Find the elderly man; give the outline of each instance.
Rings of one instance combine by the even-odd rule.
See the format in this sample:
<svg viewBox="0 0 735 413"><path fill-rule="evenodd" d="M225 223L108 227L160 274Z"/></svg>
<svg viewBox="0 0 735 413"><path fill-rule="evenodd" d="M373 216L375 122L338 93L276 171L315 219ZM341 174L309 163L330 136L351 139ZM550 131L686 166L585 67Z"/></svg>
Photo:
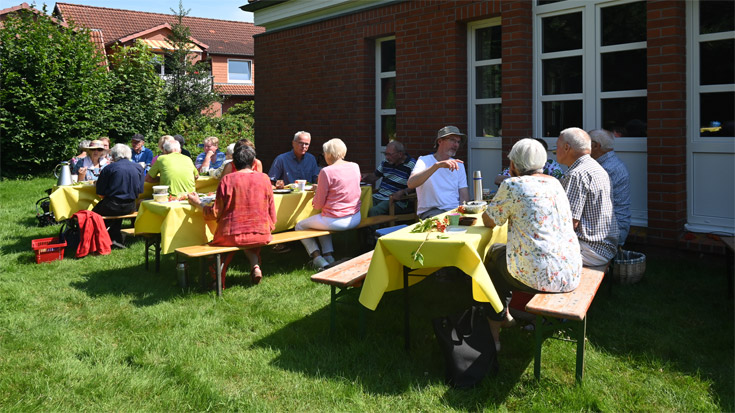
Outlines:
<svg viewBox="0 0 735 413"><path fill-rule="evenodd" d="M149 167L152 162L153 158L153 154L151 150L145 147L145 137L141 134L135 134L131 139L132 156L131 160L136 163L141 164L141 166L145 168Z"/></svg>
<svg viewBox="0 0 735 413"><path fill-rule="evenodd" d="M204 152L198 155L195 162L195 166L200 173L205 174L211 169L217 169L222 165L226 157L226 154L218 150L219 139L213 136L209 136L203 140Z"/></svg>
<svg viewBox="0 0 735 413"><path fill-rule="evenodd" d="M311 182L316 182L320 169L317 164L316 158L307 152L311 141L311 137L310 133L303 131L299 131L294 136L292 143L293 150L277 156L272 164L268 174L272 182L282 180L284 184L292 183L296 180L301 179Z"/></svg>
<svg viewBox="0 0 735 413"><path fill-rule="evenodd" d="M373 205L368 212L368 216L384 215L389 212L390 199L395 200L395 213L402 214L411 212L407 201L397 201L412 191L407 188L407 181L416 163L415 159L405 153L403 144L395 140L388 143L385 150L385 159L374 172L363 176L364 181L372 184L379 178L383 178L377 191L373 196Z"/></svg>
<svg viewBox="0 0 735 413"><path fill-rule="evenodd" d="M607 172L590 156L591 148L591 141L589 136L584 130L577 128L567 128L561 132L557 142L557 162L570 167L560 181L566 192L571 207L573 222L580 246L584 266L598 266L607 264L616 254L617 246L617 225L612 204L610 182Z"/></svg>
<svg viewBox="0 0 735 413"><path fill-rule="evenodd" d="M454 126L445 126L438 131L435 142L436 152L419 158L407 183L408 188L416 188L418 201L418 216L423 219L454 209L461 203L469 200L469 195L466 172L462 161L453 158L466 137Z"/></svg>
<svg viewBox="0 0 735 413"><path fill-rule="evenodd" d="M93 211L103 216L118 216L132 213L136 208L136 200L144 189L144 170L139 164L131 162L132 150L124 144L115 144L110 152L113 162L102 170L96 183L96 193L103 199L94 207ZM108 220L109 227L108 232L112 241L112 246L118 248L124 248L122 237L120 230L122 220Z"/></svg>
<svg viewBox="0 0 735 413"><path fill-rule="evenodd" d="M613 210L617 221L618 233L618 245L622 247L628 234L631 222L631 213L630 206L631 202L630 187L630 177L627 168L617 156L614 150L614 135L609 131L601 129L597 129L588 132L591 139L591 155L605 170L609 176L612 193Z"/></svg>
<svg viewBox="0 0 735 413"><path fill-rule="evenodd" d="M165 141L163 148L164 155L160 156L157 161L153 165L145 178L146 182L159 183L169 186L169 194L176 196L180 196L185 195L195 190L195 182L199 175L198 172L191 159L181 154L180 144L175 140Z"/></svg>
<svg viewBox="0 0 735 413"><path fill-rule="evenodd" d="M182 135L178 134L173 136L175 140L179 142L180 143L181 151L182 154L188 157L192 157L189 151L184 148L185 142L184 138Z"/></svg>

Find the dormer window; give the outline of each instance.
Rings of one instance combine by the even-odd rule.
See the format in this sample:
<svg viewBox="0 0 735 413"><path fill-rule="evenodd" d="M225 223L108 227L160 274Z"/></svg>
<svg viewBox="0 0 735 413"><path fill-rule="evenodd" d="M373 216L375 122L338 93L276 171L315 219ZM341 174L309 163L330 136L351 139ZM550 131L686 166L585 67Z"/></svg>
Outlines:
<svg viewBox="0 0 735 413"><path fill-rule="evenodd" d="M252 60L244 60L228 59L228 83L252 83Z"/></svg>

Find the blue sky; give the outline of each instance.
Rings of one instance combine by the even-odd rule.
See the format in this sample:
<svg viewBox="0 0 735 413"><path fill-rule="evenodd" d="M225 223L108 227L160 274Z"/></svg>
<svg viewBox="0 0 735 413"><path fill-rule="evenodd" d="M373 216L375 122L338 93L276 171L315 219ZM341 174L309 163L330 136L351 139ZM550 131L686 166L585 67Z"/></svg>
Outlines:
<svg viewBox="0 0 735 413"><path fill-rule="evenodd" d="M183 9L190 9L189 16L239 21L253 22L253 15L238 9L242 5L247 4L247 0L183 0ZM64 0L60 2L66 3L140 11L171 14L170 9L178 10L178 0ZM57 2L38 0L18 0L14 1L2 0L4 5L0 8L11 7L8 3L16 5L25 1L30 4L35 3L39 10L45 2L50 13Z"/></svg>

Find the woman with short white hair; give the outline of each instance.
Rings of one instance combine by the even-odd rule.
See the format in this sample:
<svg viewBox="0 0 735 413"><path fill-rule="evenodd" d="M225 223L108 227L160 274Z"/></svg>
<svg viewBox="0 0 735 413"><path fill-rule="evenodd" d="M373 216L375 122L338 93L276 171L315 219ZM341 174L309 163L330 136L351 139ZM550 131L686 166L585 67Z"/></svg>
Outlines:
<svg viewBox="0 0 735 413"><path fill-rule="evenodd" d="M542 173L547 159L546 152L540 143L533 139L522 139L515 144L509 153L511 177L503 181L497 193L482 216L485 226L492 227L509 222L507 244L494 244L485 257L485 264L494 286L503 304L503 310L497 314L493 311L488 312L491 329L497 349L500 349L499 332L501 327L513 321L507 310L513 291L535 292L566 292L574 290L579 285L582 263L579 244L574 229L570 206L566 193L558 179Z"/></svg>
<svg viewBox="0 0 735 413"><path fill-rule="evenodd" d="M347 150L346 146L342 140L334 138L323 144L323 152L328 165L319 172L316 192L313 201L313 207L322 212L298 222L295 226L295 230L314 229L336 231L342 231L354 228L360 223L361 193L360 183L361 177L359 166L355 163L344 160ZM311 258L315 268L320 269L334 262L332 241L330 235L319 237L320 249L318 242L312 239L301 240Z"/></svg>

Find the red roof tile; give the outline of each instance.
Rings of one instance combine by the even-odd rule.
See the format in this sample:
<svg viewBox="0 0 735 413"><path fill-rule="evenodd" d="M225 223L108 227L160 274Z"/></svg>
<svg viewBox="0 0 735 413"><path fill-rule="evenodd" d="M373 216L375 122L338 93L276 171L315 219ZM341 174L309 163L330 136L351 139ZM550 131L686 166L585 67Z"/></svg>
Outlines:
<svg viewBox="0 0 735 413"><path fill-rule="evenodd" d="M163 14L61 3L56 3L54 14L66 21L72 21L81 26L102 31L106 47L122 38L166 23L173 24L178 22L177 16L170 14ZM242 55L254 56L253 36L266 30L251 23L193 17L183 17L183 24L190 28L191 36L209 46L207 50L208 54Z"/></svg>
<svg viewBox="0 0 735 413"><path fill-rule="evenodd" d="M215 91L220 94L225 95L248 96L254 96L254 85L232 84L225 84L215 83L214 86Z"/></svg>

